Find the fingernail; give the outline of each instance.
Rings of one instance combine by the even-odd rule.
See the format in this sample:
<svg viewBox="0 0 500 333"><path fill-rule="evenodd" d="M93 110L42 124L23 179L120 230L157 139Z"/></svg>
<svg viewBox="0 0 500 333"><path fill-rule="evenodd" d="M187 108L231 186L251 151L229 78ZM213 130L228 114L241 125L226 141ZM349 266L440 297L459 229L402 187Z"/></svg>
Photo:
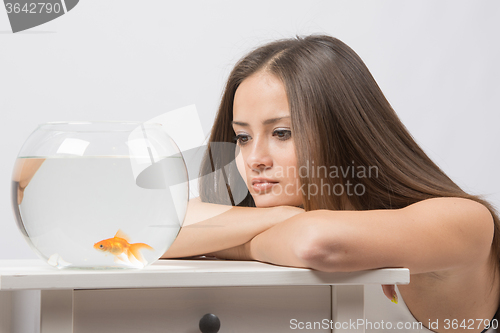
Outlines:
<svg viewBox="0 0 500 333"><path fill-rule="evenodd" d="M393 294L393 296L391 302L394 302L392 303L398 304L398 297L395 291Z"/></svg>

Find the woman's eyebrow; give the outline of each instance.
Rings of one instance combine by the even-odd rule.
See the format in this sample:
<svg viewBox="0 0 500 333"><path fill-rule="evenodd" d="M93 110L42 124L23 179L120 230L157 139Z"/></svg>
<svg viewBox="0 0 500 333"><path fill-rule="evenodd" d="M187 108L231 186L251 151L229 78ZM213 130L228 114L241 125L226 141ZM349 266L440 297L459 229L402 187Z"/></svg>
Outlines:
<svg viewBox="0 0 500 333"><path fill-rule="evenodd" d="M262 122L263 125L267 125L272 124L281 120L285 118L290 118L290 116L284 116L280 117L267 119ZM244 122L234 121L232 121L232 125L247 126L249 126L249 124Z"/></svg>

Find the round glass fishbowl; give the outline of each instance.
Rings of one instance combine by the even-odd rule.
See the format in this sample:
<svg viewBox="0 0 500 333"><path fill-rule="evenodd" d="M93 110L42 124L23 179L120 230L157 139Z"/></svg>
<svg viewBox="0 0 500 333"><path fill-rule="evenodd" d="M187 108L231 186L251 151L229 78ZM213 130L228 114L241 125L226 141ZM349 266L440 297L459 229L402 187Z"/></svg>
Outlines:
<svg viewBox="0 0 500 333"><path fill-rule="evenodd" d="M49 264L58 268L86 268L91 269L114 268L142 268L159 259L174 241L182 225L186 213L189 193L187 170L182 156L176 144L162 129L161 125L137 122L60 122L42 124L32 133L23 146L15 163L12 186L12 201L18 226L28 243L40 257Z"/></svg>

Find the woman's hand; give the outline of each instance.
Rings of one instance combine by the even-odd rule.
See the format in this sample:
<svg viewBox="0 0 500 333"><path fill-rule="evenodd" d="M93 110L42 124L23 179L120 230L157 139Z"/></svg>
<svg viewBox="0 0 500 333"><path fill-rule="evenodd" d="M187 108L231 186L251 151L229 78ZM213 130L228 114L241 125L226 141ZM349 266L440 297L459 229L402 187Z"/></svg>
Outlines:
<svg viewBox="0 0 500 333"><path fill-rule="evenodd" d="M17 204L19 205L22 203L24 195L24 191L37 171L45 160L44 158L26 158L24 159L18 159L15 165L13 175L13 181L18 182L17 199Z"/></svg>
<svg viewBox="0 0 500 333"><path fill-rule="evenodd" d="M397 294L395 290L395 285L382 285L382 288L384 293L386 297L394 303L396 304L398 303L398 299Z"/></svg>

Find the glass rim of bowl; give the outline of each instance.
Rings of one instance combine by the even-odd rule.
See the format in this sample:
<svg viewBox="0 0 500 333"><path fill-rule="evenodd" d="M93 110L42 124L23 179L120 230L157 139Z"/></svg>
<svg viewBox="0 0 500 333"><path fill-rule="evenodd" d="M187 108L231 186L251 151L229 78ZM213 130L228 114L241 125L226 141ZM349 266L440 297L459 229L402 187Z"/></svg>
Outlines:
<svg viewBox="0 0 500 333"><path fill-rule="evenodd" d="M106 121L59 121L47 122L39 124L38 127L39 130L64 130L59 127L68 126L80 126L84 127L87 125L92 125L109 126L104 129L102 128L95 128L93 129L89 128L81 129L71 128L70 130L66 129L63 131L72 132L95 132L108 131L121 132L119 131L127 132L140 126L159 128L163 125L160 123L151 122L131 121ZM125 127L116 127L113 125L125 125Z"/></svg>

